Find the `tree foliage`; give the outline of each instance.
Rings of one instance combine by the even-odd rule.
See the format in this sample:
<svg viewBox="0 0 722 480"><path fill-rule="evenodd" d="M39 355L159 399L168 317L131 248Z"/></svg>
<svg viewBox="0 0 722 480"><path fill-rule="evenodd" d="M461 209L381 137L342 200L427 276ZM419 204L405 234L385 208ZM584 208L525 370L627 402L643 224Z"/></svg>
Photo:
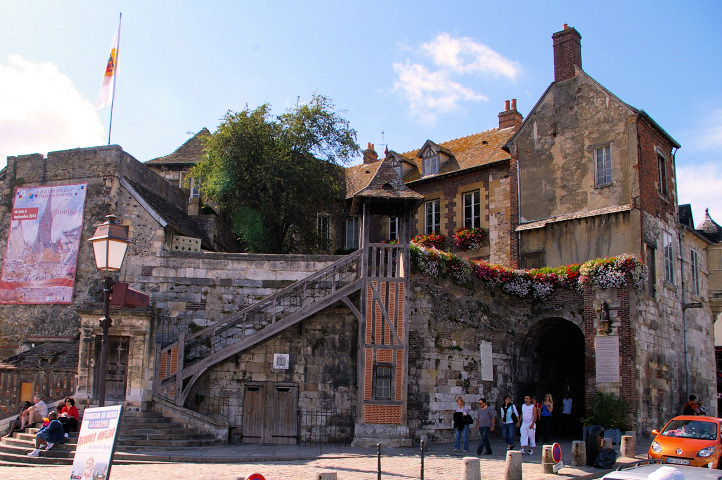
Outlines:
<svg viewBox="0 0 722 480"><path fill-rule="evenodd" d="M316 231L316 212L334 213L342 204L344 189L342 165L347 163L359 149L356 140L356 133L345 119L340 116L331 100L321 95L314 95L308 104L299 105L276 117L271 114L270 105L264 104L251 111L248 107L239 112L227 112L215 133L206 139L206 158L195 166L191 174L200 180L202 194L236 219L234 228L249 251L276 253L311 251L320 240Z"/></svg>

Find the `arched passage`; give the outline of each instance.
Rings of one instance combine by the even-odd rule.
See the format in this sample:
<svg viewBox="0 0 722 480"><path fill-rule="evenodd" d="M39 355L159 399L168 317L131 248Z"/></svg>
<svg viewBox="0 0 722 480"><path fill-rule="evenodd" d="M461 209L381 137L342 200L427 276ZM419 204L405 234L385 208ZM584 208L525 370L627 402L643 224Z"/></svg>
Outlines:
<svg viewBox="0 0 722 480"><path fill-rule="evenodd" d="M537 322L532 326L521 344L518 359L518 401L522 400L524 395L536 395L541 402L545 394L551 393L554 400L554 408L552 426L552 435L569 435L576 434L579 427L579 421L585 414L585 344L583 331L572 322L561 318L549 318ZM562 399L568 390L574 403L574 421L572 427L565 428L562 416Z"/></svg>

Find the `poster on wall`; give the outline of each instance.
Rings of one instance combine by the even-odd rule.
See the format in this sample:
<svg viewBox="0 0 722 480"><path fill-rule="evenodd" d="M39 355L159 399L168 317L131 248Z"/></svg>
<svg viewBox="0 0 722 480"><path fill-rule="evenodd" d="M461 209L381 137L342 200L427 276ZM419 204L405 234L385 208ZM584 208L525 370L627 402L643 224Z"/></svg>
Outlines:
<svg viewBox="0 0 722 480"><path fill-rule="evenodd" d="M83 413L83 417L73 461L70 480L106 480L110 477L110 473L122 409L122 405L104 407L86 408Z"/></svg>
<svg viewBox="0 0 722 480"><path fill-rule="evenodd" d="M11 216L10 227L0 279L0 304L69 304L72 300L79 245L83 224L83 213L87 183L73 185L21 188L16 190Z"/></svg>

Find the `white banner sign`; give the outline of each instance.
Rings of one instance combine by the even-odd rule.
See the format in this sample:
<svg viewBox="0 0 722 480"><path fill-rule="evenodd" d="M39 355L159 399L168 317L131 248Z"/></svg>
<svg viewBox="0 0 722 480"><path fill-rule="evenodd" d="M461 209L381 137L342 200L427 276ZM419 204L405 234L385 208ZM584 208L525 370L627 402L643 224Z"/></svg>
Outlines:
<svg viewBox="0 0 722 480"><path fill-rule="evenodd" d="M88 408L84 410L83 417L74 458L70 480L107 480L109 477L122 409L122 405L94 408Z"/></svg>

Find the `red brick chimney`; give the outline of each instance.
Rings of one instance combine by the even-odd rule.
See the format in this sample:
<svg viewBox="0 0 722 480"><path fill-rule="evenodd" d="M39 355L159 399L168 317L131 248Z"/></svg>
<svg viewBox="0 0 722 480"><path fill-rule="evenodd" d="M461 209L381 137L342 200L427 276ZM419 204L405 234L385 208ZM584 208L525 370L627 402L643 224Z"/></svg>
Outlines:
<svg viewBox="0 0 722 480"><path fill-rule="evenodd" d="M374 149L374 144L368 143L367 145L367 149L363 151L363 164L368 164L376 162L378 159L378 155Z"/></svg>
<svg viewBox="0 0 722 480"><path fill-rule="evenodd" d="M581 46L581 36L578 31L564 23L563 30L552 35L554 52L554 62L555 82L566 80L575 76L575 64L578 68L582 69Z"/></svg>
<svg viewBox="0 0 722 480"><path fill-rule="evenodd" d="M499 119L499 129L503 129L512 127L516 130L521 126L523 118L521 114L517 111L516 106L516 99L511 99L511 109L510 106L510 101L508 100L505 101L505 110L498 115Z"/></svg>

